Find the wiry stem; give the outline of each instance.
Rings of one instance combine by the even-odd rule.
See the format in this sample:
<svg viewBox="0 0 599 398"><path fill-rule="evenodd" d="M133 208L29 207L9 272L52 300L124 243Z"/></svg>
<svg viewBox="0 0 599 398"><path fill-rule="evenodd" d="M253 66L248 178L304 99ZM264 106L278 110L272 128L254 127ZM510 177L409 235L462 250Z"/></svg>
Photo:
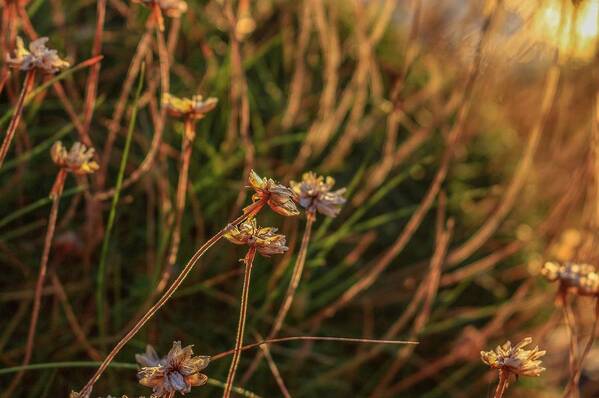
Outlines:
<svg viewBox="0 0 599 398"><path fill-rule="evenodd" d="M67 171L61 168L57 175L53 186L50 195L52 199L52 203L44 245L35 290L33 307L22 366L27 366L30 362L34 346L35 333L41 305L42 292L47 272L47 267L50 250L54 235L58 212L58 208L65 181L67 175ZM14 388L18 385L24 374L24 370L21 370L15 377L5 392L5 397L10 397Z"/></svg>
<svg viewBox="0 0 599 398"><path fill-rule="evenodd" d="M93 386L107 368L110 363L120 351L156 313L172 296L186 278L200 258L217 242L222 238L232 225L237 225L249 217L252 217L259 212L266 203L262 201L258 201L253 204L245 213L233 221L202 245L194 254L187 263L179 275L161 297L119 341L101 364L93 376L79 393L79 396L86 397L90 394Z"/></svg>
<svg viewBox="0 0 599 398"><path fill-rule="evenodd" d="M293 269L291 279L287 291L280 308L276 316L271 330L267 339L275 338L278 334L291 307L302 275L306 259L308 247L310 239L312 227L316 217L315 211L307 211L307 220L298 255ZM255 371L264 355L264 351L259 351L252 363L243 377L243 381L247 381Z"/></svg>
<svg viewBox="0 0 599 398"><path fill-rule="evenodd" d="M247 307L252 267L256 252L256 248L251 245L244 259L245 267L243 286L240 305L240 313L239 318L234 352L232 361L229 369L225 389L223 394L223 398L229 398L231 393L235 376L241 355L241 350L243 342L247 311Z"/></svg>
<svg viewBox="0 0 599 398"><path fill-rule="evenodd" d="M181 226L184 209L185 208L188 182L189 170L195 133L193 120L189 118L185 120L182 147L181 167L179 171L179 177L176 197L175 210L176 212L172 238L166 266L160 281L157 286L152 297L156 296L164 290L172 274L177 257L181 239Z"/></svg>
<svg viewBox="0 0 599 398"><path fill-rule="evenodd" d="M11 120L4 139L0 148L0 169L11 145L13 139L20 121L24 105L25 98L27 94L32 88L35 77L35 69L30 69L26 74L22 89L20 94Z"/></svg>
<svg viewBox="0 0 599 398"><path fill-rule="evenodd" d="M508 386L508 377L505 373L504 371L500 370L499 373L499 382L495 392L494 398L502 398L504 393Z"/></svg>

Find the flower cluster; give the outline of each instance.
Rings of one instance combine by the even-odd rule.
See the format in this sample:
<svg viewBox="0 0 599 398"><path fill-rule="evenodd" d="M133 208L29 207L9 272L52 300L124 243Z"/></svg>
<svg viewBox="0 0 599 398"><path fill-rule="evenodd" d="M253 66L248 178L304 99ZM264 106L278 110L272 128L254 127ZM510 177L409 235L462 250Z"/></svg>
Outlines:
<svg viewBox="0 0 599 398"><path fill-rule="evenodd" d="M208 377L200 372L209 365L210 357L206 356L194 356L192 346L181 347L181 343L176 341L167 355L163 358L159 358L156 352L152 347L148 345L144 354L136 354L136 361L142 366L138 373L139 384L153 388L153 397L162 397L175 392L183 394L190 392L192 386L201 386L207 382Z"/></svg>
<svg viewBox="0 0 599 398"><path fill-rule="evenodd" d="M276 254L281 254L288 250L285 236L280 234L276 234L277 229L272 227L258 227L255 218L251 218L237 226L232 227L225 235L226 239L235 244L242 245L247 245L255 248L257 252L266 257Z"/></svg>
<svg viewBox="0 0 599 398"><path fill-rule="evenodd" d="M93 160L94 152L94 148L88 148L84 145L78 142L74 143L69 151L65 148L59 140L51 147L51 157L54 163L64 169L77 175L90 174L96 171L100 166Z"/></svg>
<svg viewBox="0 0 599 398"><path fill-rule="evenodd" d="M57 72L70 66L69 62L62 59L58 56L57 51L46 47L46 44L49 39L46 36L30 42L29 49L25 48L23 40L19 37L16 38L16 48L14 53L14 57L7 56L6 61L9 67L26 71L34 69L39 70L45 73L52 74Z"/></svg>
<svg viewBox="0 0 599 398"><path fill-rule="evenodd" d="M133 0L134 4L135 3L141 4L147 7L151 7L158 6L163 13L172 18L178 18L187 11L188 7L187 3L183 0Z"/></svg>
<svg viewBox="0 0 599 398"><path fill-rule="evenodd" d="M269 205L275 212L284 216L295 216L299 214L299 212L294 202L294 192L289 187L279 184L272 179L268 178L262 178L253 170L251 169L248 180L251 188L255 189L255 193L252 197L253 202L262 201ZM246 207L245 211L246 213L250 207Z"/></svg>
<svg viewBox="0 0 599 398"><path fill-rule="evenodd" d="M558 281L563 289L582 296L594 296L599 295L599 274L594 266L587 264L578 264L568 262L564 264L560 264L556 262L546 262L541 269L541 274L551 282Z"/></svg>
<svg viewBox="0 0 599 398"><path fill-rule="evenodd" d="M193 120L197 120L203 118L206 114L214 109L218 103L218 99L212 97L204 99L201 95L195 95L190 98L180 98L167 93L162 96L162 103L169 115L178 118L189 118Z"/></svg>
<svg viewBox="0 0 599 398"><path fill-rule="evenodd" d="M546 369L541 366L542 362L539 358L545 355L546 351L540 351L537 346L531 350L526 350L522 348L532 343L532 338L527 337L513 347L509 340L501 346L497 346L494 351L481 351L481 355L482 361L494 369L498 369L508 375L521 376L539 376Z"/></svg>
<svg viewBox="0 0 599 398"><path fill-rule="evenodd" d="M318 212L329 217L336 217L340 211L342 206L347 200L342 196L347 192L345 188L332 191L335 181L331 176L327 177L319 176L312 172L303 173L302 180L299 182L291 181L291 187L296 195L299 204L309 212Z"/></svg>

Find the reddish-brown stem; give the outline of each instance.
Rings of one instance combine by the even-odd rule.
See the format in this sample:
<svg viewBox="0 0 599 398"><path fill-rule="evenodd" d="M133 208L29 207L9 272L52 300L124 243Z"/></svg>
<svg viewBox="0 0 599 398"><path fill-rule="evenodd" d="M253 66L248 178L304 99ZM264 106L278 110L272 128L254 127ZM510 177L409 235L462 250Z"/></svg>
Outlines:
<svg viewBox="0 0 599 398"><path fill-rule="evenodd" d="M0 148L0 168L1 168L15 134L21 118L24 105L25 98L32 87L34 83L36 73L35 69L30 69L26 74L22 89L20 94L11 120Z"/></svg>
<svg viewBox="0 0 599 398"><path fill-rule="evenodd" d="M291 279L289 283L287 291L267 339L275 338L278 334L282 327L285 319L292 305L303 271L306 259L309 242L312 228L316 215L314 211L307 211L307 220L298 255L292 273ZM257 368L260 362L265 353L260 350L244 375L242 381L247 382Z"/></svg>
<svg viewBox="0 0 599 398"><path fill-rule="evenodd" d="M494 398L502 398L504 393L508 386L508 377L506 373L500 369L499 374L499 382L495 392Z"/></svg>
<svg viewBox="0 0 599 398"><path fill-rule="evenodd" d="M189 260L179 275L161 297L119 341L107 356L91 378L79 393L81 397L87 397L91 392L93 386L119 352L156 313L172 296L189 274L197 262L205 253L209 249L222 238L225 233L234 225L236 225L260 211L265 204L265 201L259 201L252 204L246 212L217 233L200 247Z"/></svg>
<svg viewBox="0 0 599 398"><path fill-rule="evenodd" d="M247 311L247 305L248 301L252 267L256 252L255 246L250 246L244 259L245 268L243 286L240 304L240 312L237 330L234 353L229 370L223 395L223 398L229 398L231 393L237 369L241 356L241 350L243 343Z"/></svg>
<svg viewBox="0 0 599 398"><path fill-rule="evenodd" d="M161 293L165 288L172 274L177 258L181 237L181 224L186 202L189 170L193 146L193 142L195 137L195 123L191 118L187 118L184 123L184 129L182 141L181 167L179 171L179 175L175 206L175 220L169 253L167 259L167 263L161 278L152 296L155 297Z"/></svg>
<svg viewBox="0 0 599 398"><path fill-rule="evenodd" d="M63 189L67 174L66 170L61 168L58 173L51 191L50 195L52 202L44 244L35 290L33 308L28 333L24 357L21 365L27 366L30 362L34 346L35 333L41 305L42 292L47 272L47 266L51 247L54 235L60 199ZM21 370L15 377L5 392L5 396L10 397L12 393L24 375L25 371Z"/></svg>

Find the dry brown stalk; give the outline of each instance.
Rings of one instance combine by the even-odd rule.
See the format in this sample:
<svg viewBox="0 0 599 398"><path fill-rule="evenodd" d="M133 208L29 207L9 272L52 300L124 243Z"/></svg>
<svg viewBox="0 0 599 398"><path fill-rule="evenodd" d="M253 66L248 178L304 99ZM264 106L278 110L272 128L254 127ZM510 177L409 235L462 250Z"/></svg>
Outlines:
<svg viewBox="0 0 599 398"><path fill-rule="evenodd" d="M23 366L29 365L33 351L36 328L41 306L42 291L45 281L50 250L53 240L58 212L58 208L67 175L67 170L61 167L58 172L50 195L52 199L52 204L49 216L43 251L40 263L39 271L35 289L35 293L31 318L29 326L24 357L22 363ZM5 391L4 396L10 397L26 372L22 370L17 373L8 387Z"/></svg>
<svg viewBox="0 0 599 398"><path fill-rule="evenodd" d="M66 318L73 333L78 342L87 353L90 358L96 361L101 360L102 356L89 342L84 331L81 326L69 301L68 297L60 280L55 271L50 272L51 281L57 296L62 303Z"/></svg>
<svg viewBox="0 0 599 398"><path fill-rule="evenodd" d="M241 356L241 350L243 343L249 295L251 273L256 252L256 247L250 246L243 261L245 266L243 285L240 306L240 312L233 356L229 370L223 395L223 398L229 398L232 391L234 380Z"/></svg>
<svg viewBox="0 0 599 398"><path fill-rule="evenodd" d="M306 75L305 56L310 39L310 35L312 27L312 20L309 0L303 3L302 13L299 20L300 27L294 66L294 72L291 80L290 87L289 101L283 115L281 124L284 129L291 127L295 121L300 108L303 95L305 75Z"/></svg>
<svg viewBox="0 0 599 398"><path fill-rule="evenodd" d="M271 355L268 345L264 344L259 346L266 360L278 386L284 398L292 398L286 386L278 368ZM264 340L259 336L258 336L260 340Z"/></svg>
<svg viewBox="0 0 599 398"><path fill-rule="evenodd" d="M35 77L36 73L35 69L30 69L26 74L21 91L13 112L12 118L6 132L4 139L0 148L0 168L1 168L17 129L21 118L24 105L25 98L34 85Z"/></svg>

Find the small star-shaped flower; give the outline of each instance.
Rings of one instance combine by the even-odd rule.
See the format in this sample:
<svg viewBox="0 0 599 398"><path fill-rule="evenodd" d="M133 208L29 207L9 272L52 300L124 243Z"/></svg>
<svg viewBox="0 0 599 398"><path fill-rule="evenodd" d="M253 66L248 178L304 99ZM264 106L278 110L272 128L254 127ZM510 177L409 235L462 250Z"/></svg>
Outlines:
<svg viewBox="0 0 599 398"><path fill-rule="evenodd" d="M36 69L49 74L55 73L70 66L69 62L65 61L59 57L56 50L50 49L45 45L49 39L45 36L31 42L28 50L24 45L23 40L19 37L16 38L16 48L14 52L14 58L7 54L6 61L9 67L26 71Z"/></svg>
<svg viewBox="0 0 599 398"><path fill-rule="evenodd" d="M497 346L494 351L481 351L481 358L484 363L495 369L498 369L510 375L519 376L539 376L546 369L541 366L542 362L539 358L545 355L546 351L540 351L537 346L531 350L526 350L522 348L532 343L532 338L527 337L513 347L509 340L501 346Z"/></svg>
<svg viewBox="0 0 599 398"><path fill-rule="evenodd" d="M178 118L189 118L193 120L197 120L203 118L206 114L214 109L218 103L218 99L212 97L204 99L201 95L195 95L190 98L180 98L167 93L162 96L162 103L169 115Z"/></svg>
<svg viewBox="0 0 599 398"><path fill-rule="evenodd" d="M281 254L288 250L285 236L280 234L276 234L277 229L270 227L260 227L256 225L256 220L253 218L242 223L238 226L233 227L225 234L225 238L234 244L243 245L247 245L255 248L257 252L266 257L276 254Z"/></svg>
<svg viewBox="0 0 599 398"><path fill-rule="evenodd" d="M94 152L94 148L88 148L84 145L78 142L74 143L69 152L64 145L58 140L51 148L51 157L54 163L64 169L77 175L90 174L96 171L100 166L93 160Z"/></svg>
<svg viewBox="0 0 599 398"><path fill-rule="evenodd" d="M250 187L254 189L255 193L252 197L253 201L265 201L272 209L274 211L284 216L295 216L299 214L299 212L293 200L295 195L293 191L289 187L276 183L273 179L267 178L262 178L253 170L251 169L248 180ZM248 207L245 210L247 214Z"/></svg>
<svg viewBox="0 0 599 398"><path fill-rule="evenodd" d="M332 189L336 181L331 177L327 177L319 176L311 171L303 174L301 182L291 181L290 185L294 192L300 205L308 211L316 212L316 211L329 217L336 217L340 211L342 206L347 201L343 196L347 190L344 188L333 191Z"/></svg>

